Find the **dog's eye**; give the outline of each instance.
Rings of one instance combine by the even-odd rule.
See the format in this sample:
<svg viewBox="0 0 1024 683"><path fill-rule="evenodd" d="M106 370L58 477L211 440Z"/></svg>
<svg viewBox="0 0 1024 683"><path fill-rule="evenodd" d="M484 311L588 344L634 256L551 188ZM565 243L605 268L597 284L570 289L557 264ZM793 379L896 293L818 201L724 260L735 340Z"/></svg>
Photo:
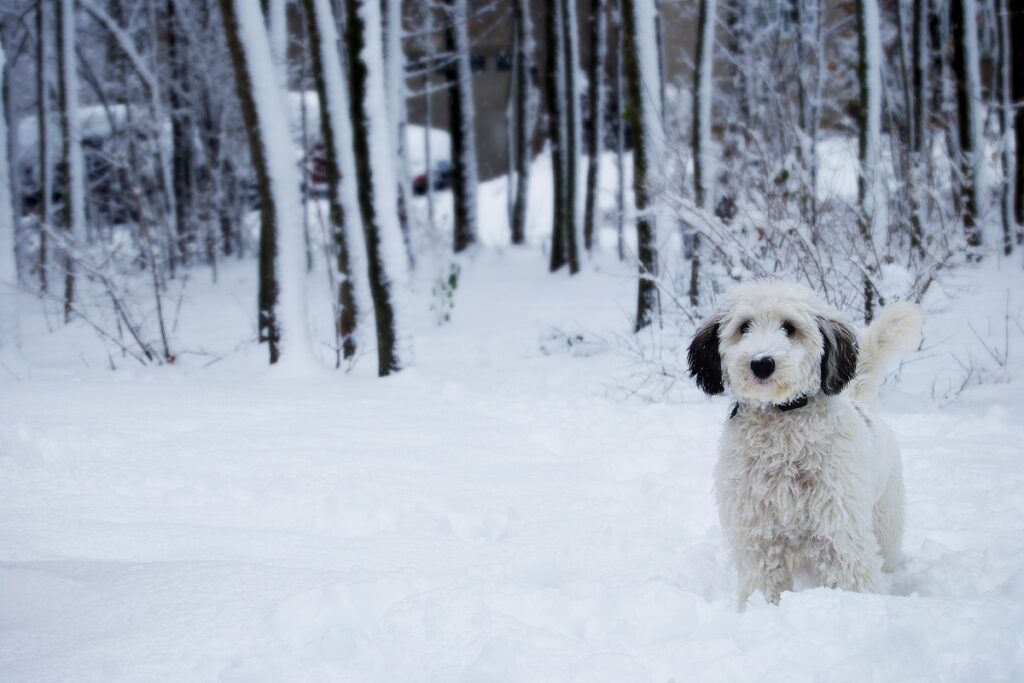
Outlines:
<svg viewBox="0 0 1024 683"><path fill-rule="evenodd" d="M752 320L747 320L743 322L739 329L741 334L746 334L750 329L752 325Z"/></svg>
<svg viewBox="0 0 1024 683"><path fill-rule="evenodd" d="M785 321L781 326L787 337L791 336L795 333L796 329L794 325L790 321Z"/></svg>

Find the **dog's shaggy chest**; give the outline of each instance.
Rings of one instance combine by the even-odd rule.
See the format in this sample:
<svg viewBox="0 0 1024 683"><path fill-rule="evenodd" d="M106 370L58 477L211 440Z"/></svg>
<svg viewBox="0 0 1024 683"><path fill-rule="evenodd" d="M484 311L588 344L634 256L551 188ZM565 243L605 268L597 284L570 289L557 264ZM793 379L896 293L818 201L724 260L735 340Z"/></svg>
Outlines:
<svg viewBox="0 0 1024 683"><path fill-rule="evenodd" d="M830 460L835 460L832 451L833 437L820 429L824 411L813 406L786 413L755 409L742 410L728 423L723 440L719 465L721 504L729 506L745 525L756 525L765 532L791 538L811 533L814 522L812 512L817 505L829 478Z"/></svg>

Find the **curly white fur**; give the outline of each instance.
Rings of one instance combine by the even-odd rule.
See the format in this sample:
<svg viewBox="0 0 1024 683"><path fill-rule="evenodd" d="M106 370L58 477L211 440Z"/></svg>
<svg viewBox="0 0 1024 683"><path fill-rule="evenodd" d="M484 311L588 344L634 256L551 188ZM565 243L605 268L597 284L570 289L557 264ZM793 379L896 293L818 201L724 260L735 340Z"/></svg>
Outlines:
<svg viewBox="0 0 1024 683"><path fill-rule="evenodd" d="M900 304L887 307L861 337L859 359L857 337L843 318L803 285L773 280L757 280L740 285L727 295L721 308L695 336L689 355L691 373L708 394L730 389L738 404L725 426L715 473L715 489L722 525L739 573L740 605L756 590L772 603L793 586L794 571L809 570L820 585L848 590L874 592L883 589L882 573L899 564L903 521L903 487L899 448L891 430L872 412L885 363L895 350L907 347L919 334L921 318L916 306ZM767 378L757 378L750 363L768 358L774 362L774 371ZM779 409L804 398L807 405L788 410ZM842 391L856 373L852 391Z"/></svg>

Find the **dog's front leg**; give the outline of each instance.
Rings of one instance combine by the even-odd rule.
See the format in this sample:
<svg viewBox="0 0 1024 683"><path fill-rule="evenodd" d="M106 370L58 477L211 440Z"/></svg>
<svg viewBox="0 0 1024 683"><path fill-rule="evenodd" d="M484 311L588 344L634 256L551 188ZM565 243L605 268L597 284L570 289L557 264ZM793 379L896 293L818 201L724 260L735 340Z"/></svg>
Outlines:
<svg viewBox="0 0 1024 683"><path fill-rule="evenodd" d="M822 585L827 587L858 592L881 592L883 587L882 564L878 543L871 529L870 520L853 528L825 529L819 530L811 542L815 552L815 562Z"/></svg>
<svg viewBox="0 0 1024 683"><path fill-rule="evenodd" d="M786 558L786 543L784 539L776 537L771 539L759 538L745 538L739 542L735 554L739 572L739 606L742 608L746 601L754 591L760 590L768 602L777 605L783 591L792 590L792 578Z"/></svg>

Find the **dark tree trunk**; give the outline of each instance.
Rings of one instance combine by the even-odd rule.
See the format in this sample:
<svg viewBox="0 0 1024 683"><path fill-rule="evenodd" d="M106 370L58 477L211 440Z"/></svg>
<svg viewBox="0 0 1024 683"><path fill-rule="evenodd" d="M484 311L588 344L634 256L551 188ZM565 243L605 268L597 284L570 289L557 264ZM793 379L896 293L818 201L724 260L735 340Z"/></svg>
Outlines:
<svg viewBox="0 0 1024 683"><path fill-rule="evenodd" d="M547 4L545 13L547 41L546 50L546 96L548 111L548 131L552 153L554 193L550 271L555 272L567 263L568 221L566 190L567 181L565 160L564 107L568 104L562 101L559 85L564 77L564 71L561 67L561 62L564 57L561 43L564 39L561 23L560 10L561 0L554 0Z"/></svg>
<svg viewBox="0 0 1024 683"><path fill-rule="evenodd" d="M1009 0L998 0L996 6L996 27L998 55L995 66L996 97L1001 145L1000 153L1003 172L1005 176L1000 190L1000 216L1003 233L1003 255L1011 255L1014 244L1014 220L1012 214L1012 199L1013 179L1009 177L1012 162L1009 144L1011 99L1009 94L1011 61L1009 41Z"/></svg>
<svg viewBox="0 0 1024 683"><path fill-rule="evenodd" d="M977 224L978 204L976 181L976 171L975 126L981 125L973 115L974 102L971 94L967 44L969 26L974 25L965 16L965 3L973 9L973 3L966 0L950 0L950 25L953 36L953 47L952 68L955 81L955 94L957 107L958 137L958 160L960 180L960 197L962 221L968 245L974 252L968 258L981 259L976 250L981 247L981 233Z"/></svg>
<svg viewBox="0 0 1024 683"><path fill-rule="evenodd" d="M1012 9L1009 16L1011 67L1011 83L1012 101L1016 107L1014 115L1016 168L1015 175L1014 210L1015 220L1018 227L1017 244L1024 244L1024 192L1024 9L1019 2L1011 2Z"/></svg>
<svg viewBox="0 0 1024 683"><path fill-rule="evenodd" d="M324 53L337 54L333 45L324 50L322 35L313 0L302 0L306 16L310 46L312 72L318 96L322 140L326 158L327 186L330 222L337 253L337 265L340 277L339 290L339 319L335 322L344 358L351 358L355 355L356 345L354 335L359 317L350 260L349 238L340 194L341 166L336 151L336 134L330 108L324 71Z"/></svg>
<svg viewBox="0 0 1024 683"><path fill-rule="evenodd" d="M446 47L452 58L452 63L446 70L448 84L450 135L453 176L454 230L453 248L457 254L476 242L474 217L470 215L469 202L477 199L468 195L476 191L469 181L469 165L477 162L467 157L466 136L470 134L468 127L472 123L466 120L465 114L468 103L464 101L464 92L459 84L463 82L471 82L472 74L465 66L469 61L461 53L462 47L456 31L469 31L465 23L468 18L455 11L459 6L457 0L448 0L449 7L445 32Z"/></svg>
<svg viewBox="0 0 1024 683"><path fill-rule="evenodd" d="M575 68L577 61L577 38L575 22L571 18L576 14L569 5L577 0L560 0L561 9L563 62L565 93L566 100L562 107L565 120L565 152L562 159L565 164L565 210L567 215L565 225L566 249L570 273L575 275L579 270L578 219L577 195L578 189L578 177L577 168L579 153L577 143L579 136L577 127L580 123L578 115L579 106L576 81L578 77Z"/></svg>
<svg viewBox="0 0 1024 683"><path fill-rule="evenodd" d="M370 155L367 98L367 67L363 53L366 43L366 25L359 11L362 5L377 0L345 0L346 18L344 44L347 50L349 74L349 102L353 131L353 147L358 187L358 202L363 225L371 295L374 305L378 352L378 375L385 376L400 370L401 364L398 352L396 323L389 282L381 246L381 222L375 208L373 198L375 182Z"/></svg>
<svg viewBox="0 0 1024 683"><path fill-rule="evenodd" d="M626 48L626 77L629 94L629 121L632 125L634 154L634 192L637 215L637 229L639 273L637 316L635 322L635 331L639 331L653 322L659 306L659 295L655 279L657 275L657 256L654 225L647 213L649 201L647 182L648 162L648 138L653 132L645 130L643 108L650 105L644 103L644 97L651 97L650 93L645 94L641 76L641 68L638 51L635 0L622 0L622 9Z"/></svg>
<svg viewBox="0 0 1024 683"><path fill-rule="evenodd" d="M241 39L233 0L219 0L227 43L235 76L236 89L243 121L247 132L251 157L261 203L260 213L259 278L258 310L259 340L268 342L271 365L279 360L280 331L275 311L279 293L275 264L276 256L276 221L275 198L272 191L268 165L263 145L262 135L253 94L253 76L250 72Z"/></svg>
<svg viewBox="0 0 1024 683"><path fill-rule="evenodd" d="M194 240L191 221L193 204L193 129L189 112L188 93L190 86L187 58L187 47L183 45L180 22L176 14L176 5L179 0L167 0L167 58L170 65L171 73L168 101L170 107L172 134L172 185L176 208L176 238L178 255L184 263L188 262L190 246Z"/></svg>
<svg viewBox="0 0 1024 683"><path fill-rule="evenodd" d="M81 188L76 187L72 171L72 124L72 118L78 113L70 111L69 87L66 76L68 69L74 68L75 54L68 54L66 47L69 41L65 39L65 32L74 25L74 17L65 17L65 3L59 0L56 3L56 26L58 74L58 95L62 136L62 148L61 163L64 171L63 204L61 219L62 227L70 240L76 226L73 207L75 193L79 192ZM73 258L66 248L63 255L65 274L64 299L64 322L70 321L73 312L75 299L75 278Z"/></svg>
<svg viewBox="0 0 1024 683"><path fill-rule="evenodd" d="M583 231L585 248L590 251L593 247L597 206L597 191L601 153L603 149L604 133L604 114L605 96L604 61L606 41L606 0L591 0L590 33L589 94L590 127L589 132L589 151Z"/></svg>
<svg viewBox="0 0 1024 683"><path fill-rule="evenodd" d="M513 108L514 121L512 150L514 157L514 170L516 178L515 195L511 216L511 239L513 244L524 244L526 239L525 230L527 205L528 205L531 158L530 142L532 131L530 81L532 34L529 0L513 0L516 43L515 61L513 74L515 97Z"/></svg>

